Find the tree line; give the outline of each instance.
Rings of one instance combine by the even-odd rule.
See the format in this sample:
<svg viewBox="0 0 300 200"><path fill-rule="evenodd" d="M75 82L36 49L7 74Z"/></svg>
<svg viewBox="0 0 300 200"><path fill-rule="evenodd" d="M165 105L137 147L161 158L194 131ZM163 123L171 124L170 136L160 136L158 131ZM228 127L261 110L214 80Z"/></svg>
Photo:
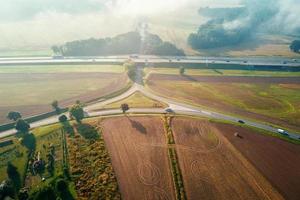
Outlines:
<svg viewBox="0 0 300 200"><path fill-rule="evenodd" d="M143 37L137 32L129 32L127 33L118 35L114 37L101 38L99 39L92 38L84 40L78 40L66 43L60 46L52 46L52 50L55 55L70 56L90 56L111 55L138 54L170 56L183 56L185 55L183 50L178 48L173 44L169 42L164 41L157 35L148 33Z"/></svg>

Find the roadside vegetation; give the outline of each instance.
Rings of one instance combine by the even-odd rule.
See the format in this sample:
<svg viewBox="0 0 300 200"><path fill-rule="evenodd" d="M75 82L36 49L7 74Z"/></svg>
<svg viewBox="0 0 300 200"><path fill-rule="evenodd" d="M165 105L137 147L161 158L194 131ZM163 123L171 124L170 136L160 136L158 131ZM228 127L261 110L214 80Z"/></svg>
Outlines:
<svg viewBox="0 0 300 200"><path fill-rule="evenodd" d="M182 175L179 164L179 162L175 146L170 146L175 144L175 142L172 130L171 123L172 117L170 116L163 116L162 121L163 119L164 129L167 138L168 152L169 159L170 161L171 169L173 180L175 191L176 196L176 200L185 200L187 199L184 187Z"/></svg>

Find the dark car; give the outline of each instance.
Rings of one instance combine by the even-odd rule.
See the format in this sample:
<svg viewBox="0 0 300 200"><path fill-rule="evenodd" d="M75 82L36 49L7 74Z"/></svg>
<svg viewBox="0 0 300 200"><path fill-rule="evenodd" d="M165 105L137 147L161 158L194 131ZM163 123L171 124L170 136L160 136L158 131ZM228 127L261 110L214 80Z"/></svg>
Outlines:
<svg viewBox="0 0 300 200"><path fill-rule="evenodd" d="M243 124L246 123L242 120L238 120L239 123Z"/></svg>
<svg viewBox="0 0 300 200"><path fill-rule="evenodd" d="M174 111L170 108L166 108L165 111L167 113L174 113Z"/></svg>

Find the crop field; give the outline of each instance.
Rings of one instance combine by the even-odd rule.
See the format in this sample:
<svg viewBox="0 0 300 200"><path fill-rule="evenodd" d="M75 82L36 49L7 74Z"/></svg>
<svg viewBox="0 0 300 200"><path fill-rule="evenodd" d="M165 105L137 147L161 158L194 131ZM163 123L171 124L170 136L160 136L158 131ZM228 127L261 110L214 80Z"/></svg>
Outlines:
<svg viewBox="0 0 300 200"><path fill-rule="evenodd" d="M188 200L189 199L282 199L281 195L272 186L223 136L221 129L204 119L182 118L183 117L171 119L171 128L173 131L175 140L174 143L166 141L166 135L164 136L163 120L156 117L129 117L105 118L102 123L104 134L104 139L112 159L112 163L119 183L122 198L127 199L174 199L174 181L171 174L171 167L167 158L168 156L167 149L176 149L178 156L178 160L182 173L184 188ZM228 134L233 134L233 132L228 132Z"/></svg>
<svg viewBox="0 0 300 200"><path fill-rule="evenodd" d="M259 134L254 131L250 129L234 127L234 126L226 124L222 124L216 123L215 125L223 134L235 147L240 152L263 174L286 199L295 200L299 199L300 193L300 172L299 168L300 162L300 150L299 145L295 145L281 140L276 138L267 136L263 134ZM240 137L238 138L233 135L232 132L238 132Z"/></svg>
<svg viewBox="0 0 300 200"><path fill-rule="evenodd" d="M95 110L109 109L115 109L120 108L120 107L123 103L127 103L128 104L130 108L163 108L167 107L167 105L158 101L152 99L145 96L141 93L139 92L135 92L135 93L128 97L120 101L109 104L104 106L100 108L96 108Z"/></svg>
<svg viewBox="0 0 300 200"><path fill-rule="evenodd" d="M172 98L178 100L215 110L264 121L287 127L296 130L300 130L299 123L300 125L300 80L298 77L284 78L270 77L266 78L260 77L246 77L224 76L220 77L214 76L208 76L200 78L200 76L188 76L187 78L178 76L166 75L151 75L147 82L149 88L158 93Z"/></svg>
<svg viewBox="0 0 300 200"><path fill-rule="evenodd" d="M107 147L112 159L112 163L116 173L123 199L145 199L149 200L156 199L174 199L175 197L169 163L166 148L155 147L155 145L166 145L166 139L164 136L164 131L162 122L159 117L115 117L117 118L105 119L103 123L104 138Z"/></svg>
<svg viewBox="0 0 300 200"><path fill-rule="evenodd" d="M186 68L185 70L185 74L191 76L195 75L200 76L252 76L273 77L298 77L300 76L300 72L295 72L275 71L267 71L247 70L232 70L216 69L198 69ZM157 74L168 74L179 75L179 68L174 68L154 67L148 67L144 69L144 70L146 74L152 73ZM199 64L199 68L202 66L200 65Z"/></svg>
<svg viewBox="0 0 300 200"><path fill-rule="evenodd" d="M61 71L55 69L59 67L46 66L44 72L42 68L36 68L32 67L28 72L19 65L14 72L9 73L0 66L0 124L8 122L5 115L10 111L15 110L21 112L25 117L45 112L48 112L52 110L50 103L54 100L58 100L61 107L69 106L77 100L84 102L90 101L120 90L127 85L127 78L124 73L104 72L103 66L98 69L103 72L97 72L97 67L84 66L88 69L86 69L82 66L74 67L62 67ZM84 73L78 73L84 70L87 71Z"/></svg>
<svg viewBox="0 0 300 200"><path fill-rule="evenodd" d="M206 120L199 120L188 118L175 118L172 122L172 126L180 164L183 174L184 181L188 199L274 199L281 199L280 195L262 175L237 152L223 137L220 130Z"/></svg>

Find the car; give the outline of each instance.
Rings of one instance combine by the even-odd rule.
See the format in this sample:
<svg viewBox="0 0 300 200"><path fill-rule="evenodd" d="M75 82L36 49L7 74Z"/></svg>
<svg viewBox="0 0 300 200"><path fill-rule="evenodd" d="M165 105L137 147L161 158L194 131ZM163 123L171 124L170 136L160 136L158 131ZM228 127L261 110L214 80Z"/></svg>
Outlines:
<svg viewBox="0 0 300 200"><path fill-rule="evenodd" d="M177 61L180 61L180 58L177 58Z"/></svg>
<svg viewBox="0 0 300 200"><path fill-rule="evenodd" d="M226 62L230 62L228 59Z"/></svg>
<svg viewBox="0 0 300 200"><path fill-rule="evenodd" d="M281 63L286 64L287 64L287 61L284 61Z"/></svg>
<svg viewBox="0 0 300 200"><path fill-rule="evenodd" d="M297 62L297 59L293 59L294 62Z"/></svg>
<svg viewBox="0 0 300 200"><path fill-rule="evenodd" d="M139 56L134 54L129 56L131 57L129 58L139 58Z"/></svg>
<svg viewBox="0 0 300 200"><path fill-rule="evenodd" d="M243 63L248 63L248 61L243 61Z"/></svg>
<svg viewBox="0 0 300 200"><path fill-rule="evenodd" d="M174 113L174 111L170 108L166 108L165 111L167 113Z"/></svg>
<svg viewBox="0 0 300 200"><path fill-rule="evenodd" d="M277 129L277 132L282 135L287 136L289 136L288 132L282 129Z"/></svg>
<svg viewBox="0 0 300 200"><path fill-rule="evenodd" d="M239 123L243 124L246 123L242 120L238 120Z"/></svg>
<svg viewBox="0 0 300 200"><path fill-rule="evenodd" d="M56 55L52 56L52 59L64 59L64 56L60 55Z"/></svg>

